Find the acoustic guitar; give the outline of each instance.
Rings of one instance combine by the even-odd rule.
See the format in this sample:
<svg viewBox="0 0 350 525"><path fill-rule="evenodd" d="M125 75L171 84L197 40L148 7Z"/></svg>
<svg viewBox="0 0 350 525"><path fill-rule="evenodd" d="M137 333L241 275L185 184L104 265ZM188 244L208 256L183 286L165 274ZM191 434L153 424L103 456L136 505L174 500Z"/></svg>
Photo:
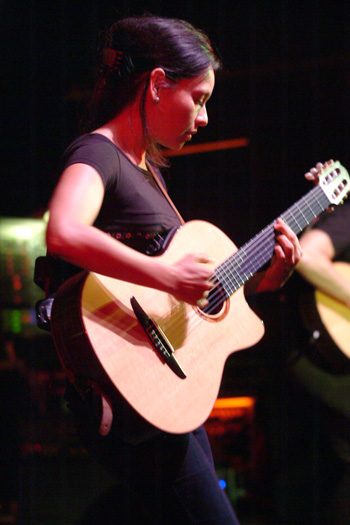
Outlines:
<svg viewBox="0 0 350 525"><path fill-rule="evenodd" d="M350 359L350 308L341 303L328 295L316 289L315 294L315 300L319 315L328 333L332 338L333 341L346 357ZM334 264L338 272L346 279L350 282L350 264L343 262L336 262Z"/></svg>
<svg viewBox="0 0 350 525"><path fill-rule="evenodd" d="M54 341L64 369L72 382L83 378L109 398L120 396L147 421L156 427L171 433L183 433L195 429L207 419L217 398L226 359L232 352L253 346L262 338L264 331L263 323L249 307L244 298L243 285L270 260L274 252L275 236L272 222L239 249L221 230L204 221L190 221L174 233L164 252L156 256L171 264L187 253L208 253L218 264L213 270L212 278L214 285L209 296L209 305L202 309L177 300L172 296L160 291L84 271L70 279L59 288L53 304L51 324ZM313 219L330 206L341 203L349 190L349 174L339 162L329 161L320 177L319 183L280 216L296 234L300 233Z"/></svg>

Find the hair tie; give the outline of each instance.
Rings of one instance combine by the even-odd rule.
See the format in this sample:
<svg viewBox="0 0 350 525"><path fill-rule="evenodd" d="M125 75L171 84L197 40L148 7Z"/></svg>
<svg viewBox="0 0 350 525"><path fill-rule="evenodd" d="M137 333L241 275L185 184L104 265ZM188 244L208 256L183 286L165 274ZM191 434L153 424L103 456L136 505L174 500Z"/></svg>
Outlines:
<svg viewBox="0 0 350 525"><path fill-rule="evenodd" d="M118 70L122 59L123 53L122 51L116 50L109 47L106 47L103 51L103 65L114 71Z"/></svg>

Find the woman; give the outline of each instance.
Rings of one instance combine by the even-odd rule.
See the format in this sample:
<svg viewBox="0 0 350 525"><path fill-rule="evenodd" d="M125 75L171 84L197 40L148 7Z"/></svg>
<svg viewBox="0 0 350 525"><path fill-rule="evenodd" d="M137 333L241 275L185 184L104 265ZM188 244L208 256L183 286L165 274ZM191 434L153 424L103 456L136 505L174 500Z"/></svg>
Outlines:
<svg viewBox="0 0 350 525"><path fill-rule="evenodd" d="M147 255L153 238L159 241L171 228L180 226L180 219L154 178L154 171L164 186L158 167L163 163L158 146L178 150L208 121L206 106L214 88L215 74L220 65L206 36L184 21L149 16L121 20L108 31L101 49L99 77L89 108L87 133L73 142L63 157L62 174L50 204L50 217L47 230L47 244L49 253L81 268L164 291L187 303L205 305L211 285L210 258L204 254L188 254L172 264ZM120 520L126 523L238 523L234 513L218 483L208 442L203 427L187 435L173 435L154 430L150 438L148 426L141 420L136 433L129 434L125 415L115 414L111 432L106 436L99 435L100 397L91 392L82 402L71 387L68 396L85 444L126 486ZM277 289L285 280L300 257L300 249L296 237L282 221L278 220L275 227L279 233L273 264L266 272L256 276L249 284L250 292Z"/></svg>

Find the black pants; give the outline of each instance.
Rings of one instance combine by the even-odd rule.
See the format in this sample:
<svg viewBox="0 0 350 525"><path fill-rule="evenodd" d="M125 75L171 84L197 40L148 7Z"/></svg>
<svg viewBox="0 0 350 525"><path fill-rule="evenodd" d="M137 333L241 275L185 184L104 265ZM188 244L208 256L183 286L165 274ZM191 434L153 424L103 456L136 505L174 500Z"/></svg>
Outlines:
<svg viewBox="0 0 350 525"><path fill-rule="evenodd" d="M108 436L103 437L98 432L98 419L91 416L90 407L82 406L77 402L69 404L75 416L78 431L87 450L96 457L109 473L113 474L120 483L120 489L112 503L113 523L138 524L155 524L164 525L176 523L186 524L237 525L238 521L230 503L218 482L207 436L204 427L185 435L175 435L162 432L137 444L131 444L117 436L113 427ZM106 523L106 515L101 517L101 523ZM114 425L118 425L116 413Z"/></svg>

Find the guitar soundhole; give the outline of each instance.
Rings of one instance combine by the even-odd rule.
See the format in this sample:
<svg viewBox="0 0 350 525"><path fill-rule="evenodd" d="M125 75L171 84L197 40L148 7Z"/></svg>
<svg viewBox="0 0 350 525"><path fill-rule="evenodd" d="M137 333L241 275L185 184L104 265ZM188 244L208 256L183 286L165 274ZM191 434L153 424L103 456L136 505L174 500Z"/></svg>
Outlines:
<svg viewBox="0 0 350 525"><path fill-rule="evenodd" d="M225 293L224 294L224 290L217 285L210 292L208 298L209 304L203 308L197 307L196 308L200 315L207 317L211 317L216 320L226 314L228 310L229 302Z"/></svg>

